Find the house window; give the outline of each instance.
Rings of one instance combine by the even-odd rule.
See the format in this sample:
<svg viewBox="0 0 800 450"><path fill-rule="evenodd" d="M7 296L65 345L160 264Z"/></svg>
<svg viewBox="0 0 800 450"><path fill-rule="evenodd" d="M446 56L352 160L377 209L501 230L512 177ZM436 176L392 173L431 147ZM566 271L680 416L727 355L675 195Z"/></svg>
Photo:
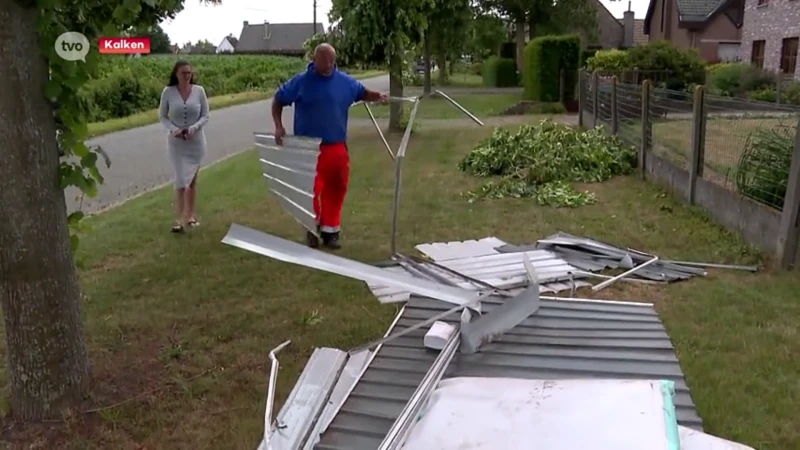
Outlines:
<svg viewBox="0 0 800 450"><path fill-rule="evenodd" d="M757 40L752 42L751 64L759 68L763 68L764 63L765 47L765 40Z"/></svg>
<svg viewBox="0 0 800 450"><path fill-rule="evenodd" d="M769 0L757 0L757 6L765 6L769 4Z"/></svg>
<svg viewBox="0 0 800 450"><path fill-rule="evenodd" d="M780 72L787 74L794 74L797 62L798 50L798 45L800 41L797 37L793 38L789 38L783 39L780 63Z"/></svg>

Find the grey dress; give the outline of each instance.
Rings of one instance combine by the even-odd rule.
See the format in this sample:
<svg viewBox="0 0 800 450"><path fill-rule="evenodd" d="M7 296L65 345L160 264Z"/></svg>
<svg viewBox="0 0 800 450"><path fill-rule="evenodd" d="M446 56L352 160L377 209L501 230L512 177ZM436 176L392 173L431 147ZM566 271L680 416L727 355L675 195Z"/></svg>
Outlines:
<svg viewBox="0 0 800 450"><path fill-rule="evenodd" d="M173 168L173 182L176 189L185 188L189 186L200 167L202 159L206 151L206 141L203 129L209 118L209 112L206 94L203 87L198 85L192 85L192 91L185 102L181 96L177 86L167 86L162 93L160 103L160 122L168 130L167 143L167 149ZM187 128L195 131L192 137L186 140L172 136L173 131Z"/></svg>

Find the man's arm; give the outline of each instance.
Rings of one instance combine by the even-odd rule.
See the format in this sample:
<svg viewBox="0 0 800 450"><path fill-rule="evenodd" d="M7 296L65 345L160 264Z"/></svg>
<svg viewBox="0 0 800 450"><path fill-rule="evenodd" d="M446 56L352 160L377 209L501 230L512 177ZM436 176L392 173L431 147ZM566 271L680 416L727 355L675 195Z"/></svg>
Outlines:
<svg viewBox="0 0 800 450"><path fill-rule="evenodd" d="M351 77L352 86L355 94L353 103L360 101L371 102L375 102L383 100L386 96L380 92L374 91L368 89L359 81Z"/></svg>
<svg viewBox="0 0 800 450"><path fill-rule="evenodd" d="M283 108L292 104L298 100L300 81L303 74L298 74L278 88L273 98L271 110L274 123L276 127L283 128L282 119L282 114Z"/></svg>

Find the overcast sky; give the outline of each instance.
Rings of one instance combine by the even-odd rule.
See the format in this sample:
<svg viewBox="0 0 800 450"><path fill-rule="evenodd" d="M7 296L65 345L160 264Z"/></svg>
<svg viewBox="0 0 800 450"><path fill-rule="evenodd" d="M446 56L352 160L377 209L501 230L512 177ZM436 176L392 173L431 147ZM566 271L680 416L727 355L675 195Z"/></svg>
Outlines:
<svg viewBox="0 0 800 450"><path fill-rule="evenodd" d="M188 41L195 42L205 38L216 45L230 33L239 38L244 20L253 23L262 23L266 21L273 23L293 23L302 22L311 23L313 19L313 0L222 0L221 6L204 6L197 0L186 0L185 9L172 20L165 21L162 25L173 43L183 44ZM600 0L611 12L616 17L621 18L628 5L628 0L612 1ZM318 0L317 8L317 20L328 27L327 15L331 7L331 0ZM636 18L644 18L648 5L648 0L631 0L631 6Z"/></svg>

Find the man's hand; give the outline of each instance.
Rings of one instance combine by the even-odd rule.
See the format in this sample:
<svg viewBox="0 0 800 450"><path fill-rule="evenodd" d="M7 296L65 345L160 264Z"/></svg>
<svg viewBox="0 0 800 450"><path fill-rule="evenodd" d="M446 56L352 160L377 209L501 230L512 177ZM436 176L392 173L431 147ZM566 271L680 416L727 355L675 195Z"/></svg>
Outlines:
<svg viewBox="0 0 800 450"><path fill-rule="evenodd" d="M281 125L276 124L275 126L275 130L274 135L276 144L280 146L281 145L283 145L283 138L286 134L286 132L285 128Z"/></svg>
<svg viewBox="0 0 800 450"><path fill-rule="evenodd" d="M387 103L389 99L389 95L385 93L381 92L378 97L378 102L382 104Z"/></svg>

